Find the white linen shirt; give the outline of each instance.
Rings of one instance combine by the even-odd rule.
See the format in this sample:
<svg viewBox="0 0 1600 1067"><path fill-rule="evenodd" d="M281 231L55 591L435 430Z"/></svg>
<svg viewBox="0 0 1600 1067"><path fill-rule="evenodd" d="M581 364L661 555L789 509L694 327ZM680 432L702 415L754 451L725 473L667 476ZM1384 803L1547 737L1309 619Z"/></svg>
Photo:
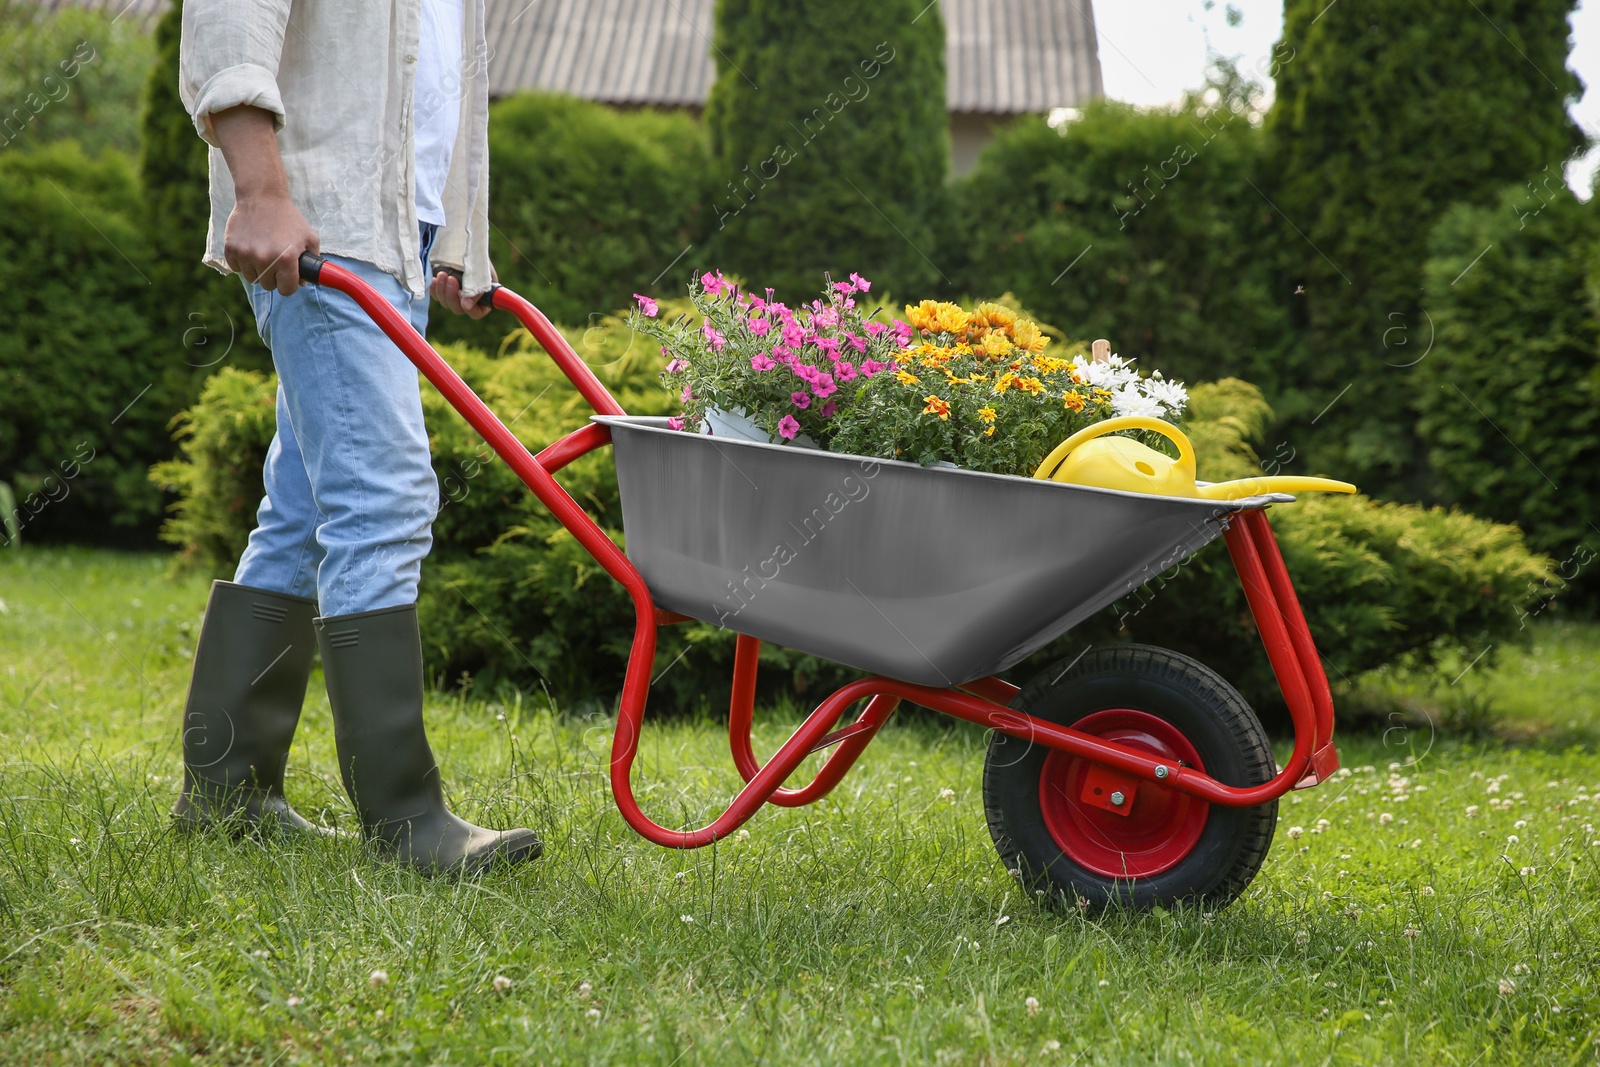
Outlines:
<svg viewBox="0 0 1600 1067"><path fill-rule="evenodd" d="M209 143L211 216L204 262L227 274L223 235L235 198L233 182L211 128L211 114L243 104L273 113L292 200L319 235L321 252L360 259L399 279L416 296L426 293L416 221L413 97L421 23L420 0L187 0L183 7L180 52L180 93L200 135ZM464 0L461 115L444 196L447 225L438 233L432 253L433 266L463 270L463 294L475 295L491 287L488 247L487 51L482 0Z"/></svg>

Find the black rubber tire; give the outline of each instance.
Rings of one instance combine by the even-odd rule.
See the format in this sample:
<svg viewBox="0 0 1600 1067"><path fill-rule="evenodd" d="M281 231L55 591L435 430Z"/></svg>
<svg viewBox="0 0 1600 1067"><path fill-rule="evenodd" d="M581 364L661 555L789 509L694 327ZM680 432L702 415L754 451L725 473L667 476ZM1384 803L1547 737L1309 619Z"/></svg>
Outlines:
<svg viewBox="0 0 1600 1067"><path fill-rule="evenodd" d="M1238 897L1257 874L1269 849L1277 820L1277 801L1246 809L1210 805L1200 838L1190 852L1173 867L1145 879L1110 878L1083 867L1065 855L1044 822L1039 797L1042 768L1049 749L994 732L985 761L984 800L988 826L1003 863L1030 891L1041 891L1044 901L1098 911L1112 905L1133 909L1190 904L1218 911ZM1267 782L1276 770L1268 739L1254 711L1226 681L1199 662L1165 649L1137 644L1089 651L1076 661L1059 662L1027 683L1010 706L1052 723L1069 726L1096 711L1126 707L1156 716L1175 726L1194 747L1208 773L1227 785L1249 786Z"/></svg>

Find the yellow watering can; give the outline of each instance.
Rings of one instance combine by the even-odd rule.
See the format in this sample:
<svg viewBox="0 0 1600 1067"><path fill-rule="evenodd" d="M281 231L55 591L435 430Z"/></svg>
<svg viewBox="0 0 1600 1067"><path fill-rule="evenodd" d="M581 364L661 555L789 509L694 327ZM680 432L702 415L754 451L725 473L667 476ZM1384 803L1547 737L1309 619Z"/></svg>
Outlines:
<svg viewBox="0 0 1600 1067"><path fill-rule="evenodd" d="M1229 501L1268 493L1321 492L1354 493L1357 487L1349 483L1316 477L1262 476L1206 485L1196 485L1196 459L1189 439L1171 423L1145 416L1125 416L1109 419L1076 433L1053 449L1034 474L1034 478L1140 493ZM1106 435L1133 429L1155 431L1173 442L1179 453L1177 460L1131 439Z"/></svg>

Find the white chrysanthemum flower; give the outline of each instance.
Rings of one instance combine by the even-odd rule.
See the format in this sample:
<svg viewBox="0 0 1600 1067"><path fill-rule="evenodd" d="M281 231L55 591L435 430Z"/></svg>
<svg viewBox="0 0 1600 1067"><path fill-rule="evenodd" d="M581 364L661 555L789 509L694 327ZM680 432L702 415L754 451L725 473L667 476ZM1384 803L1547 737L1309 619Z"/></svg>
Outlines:
<svg viewBox="0 0 1600 1067"><path fill-rule="evenodd" d="M1188 399L1187 390L1181 383L1167 380L1149 379L1142 383L1144 393L1161 403L1174 415L1180 415L1186 407Z"/></svg>
<svg viewBox="0 0 1600 1067"><path fill-rule="evenodd" d="M1130 384L1116 392L1112 400L1113 414L1120 416L1139 416L1159 418L1163 413L1163 406L1160 401L1143 393L1136 385Z"/></svg>

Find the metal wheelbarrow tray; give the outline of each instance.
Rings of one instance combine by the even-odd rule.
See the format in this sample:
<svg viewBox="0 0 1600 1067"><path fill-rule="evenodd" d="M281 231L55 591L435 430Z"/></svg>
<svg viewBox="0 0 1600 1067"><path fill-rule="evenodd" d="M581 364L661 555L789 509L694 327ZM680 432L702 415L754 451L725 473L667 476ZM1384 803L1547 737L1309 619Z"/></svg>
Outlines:
<svg viewBox="0 0 1600 1067"><path fill-rule="evenodd" d="M1271 498L1225 502L1155 496L714 437L671 430L663 418L596 416L611 432L629 557L662 608L874 674L929 686L959 685L1009 668L1059 635L1222 535L1224 517L1269 503Z"/></svg>
<svg viewBox="0 0 1600 1067"><path fill-rule="evenodd" d="M768 804L799 807L829 795L904 699L990 729L984 779L985 816L1006 869L1048 902L1067 900L1083 906L1226 905L1248 886L1270 846L1278 797L1326 779L1337 767L1330 687L1265 512L1280 496L1223 502L1151 496L699 436L669 429L663 419L629 417L543 314L517 294L496 286L483 299L521 320L599 417L533 455L391 305L349 271L310 254L301 258L302 279L347 295L362 308L630 596L636 619L611 752L610 783L619 812L634 831L663 846L697 848L731 834ZM1164 650L1132 645L1100 650L1019 687L996 676L1049 640L1218 537L1224 538L1295 727L1294 751L1280 768L1253 712L1226 682L1197 662ZM711 823L697 827L664 827L640 810L632 785L660 629L693 618L737 632L728 720L731 760L746 784ZM757 760L751 741L759 650L766 639L868 672L824 698L769 760ZM613 445L628 549L615 544L554 478L572 460ZM784 786L808 756L828 753L809 784Z"/></svg>

